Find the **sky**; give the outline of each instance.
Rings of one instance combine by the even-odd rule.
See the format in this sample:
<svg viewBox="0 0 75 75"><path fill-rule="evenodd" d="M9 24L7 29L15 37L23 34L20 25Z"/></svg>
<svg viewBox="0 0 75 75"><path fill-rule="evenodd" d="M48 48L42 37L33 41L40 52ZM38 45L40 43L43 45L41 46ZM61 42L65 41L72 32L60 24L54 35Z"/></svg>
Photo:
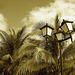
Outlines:
<svg viewBox="0 0 75 75"><path fill-rule="evenodd" d="M7 31L10 29L8 28L14 28L16 30L23 27L24 26L28 27L27 28L27 33L29 33L33 31L34 26L38 26L45 25L47 23L54 28L55 26L55 18L57 14L59 19L59 22L60 26L63 19L67 20L74 21L75 24L75 0L5 0L7 1L3 0L0 0L0 29Z"/></svg>
<svg viewBox="0 0 75 75"><path fill-rule="evenodd" d="M31 24L31 25L36 23L40 21L50 22L48 23L50 24L52 22L51 26L52 25L54 24L54 19L57 13L58 15L59 13L60 20L65 17L66 19L66 17L70 19L70 20L75 18L72 16L75 16L75 4L74 6L75 1L73 0L0 0L0 14L4 16L3 17L5 20L9 28L13 27L15 28L19 28L23 26L23 25L27 25L30 26L29 23Z"/></svg>
<svg viewBox="0 0 75 75"><path fill-rule="evenodd" d="M54 0L54 2L49 2L49 4L45 6L37 7L33 7L35 8L31 10L27 16L28 17L25 16L22 21L23 25L27 26L29 30L26 31L29 32L30 31L31 33L31 29L35 27L33 26L38 26L45 25L47 23L54 28L55 26L55 19L57 14L59 19L59 23L61 26L61 21L62 23L63 19L71 21L75 21L75 1L73 0Z"/></svg>
<svg viewBox="0 0 75 75"><path fill-rule="evenodd" d="M41 8L39 7L45 7L43 6L50 5L48 4L54 1L52 0L0 0L0 14L3 15L3 18L6 19L6 22L9 28L13 27L11 28L17 28L22 27L23 23L22 25L22 22L21 22L24 17L28 17L27 16L31 10L32 11L35 7Z"/></svg>

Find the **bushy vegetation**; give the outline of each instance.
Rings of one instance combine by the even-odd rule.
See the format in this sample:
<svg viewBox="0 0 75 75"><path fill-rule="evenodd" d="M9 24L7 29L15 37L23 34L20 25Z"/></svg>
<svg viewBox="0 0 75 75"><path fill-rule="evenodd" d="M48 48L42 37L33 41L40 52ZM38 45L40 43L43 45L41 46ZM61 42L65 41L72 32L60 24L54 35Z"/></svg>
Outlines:
<svg viewBox="0 0 75 75"><path fill-rule="evenodd" d="M35 41L35 45L34 42L29 42L31 41L25 42L25 40L32 34L28 34L25 36L24 32L25 34L25 27L23 27L22 30L21 30L16 34L14 30L13 29L13 34L8 34L5 32L1 30L0 32L1 36L0 49L0 71L1 75L35 75L33 74L37 75L43 73L41 74L45 73L47 74L48 72L48 74L53 71L55 70L53 70L55 67L55 61L51 54L47 52L47 51L37 45L41 43L36 44L38 43L37 42L41 41L39 40L33 40Z"/></svg>
<svg viewBox="0 0 75 75"><path fill-rule="evenodd" d="M26 34L25 31L26 28L24 27L16 33L15 32L13 29L9 31L11 32L13 32L9 34L4 31L0 30L0 75L60 75L60 59L59 61L60 57L58 47L59 43L58 45L57 40L52 34L52 38L48 38L48 48L45 48L45 39L39 40L32 38L30 38L34 35L35 37L35 33L38 33L37 30L33 31L32 33ZM65 43L62 43L62 47L63 53L62 52L63 62L63 75L74 75L75 73L75 42L74 42L68 46L65 50L63 50L64 44ZM56 17L56 22L55 24L57 25L58 21L58 17ZM57 26L56 27L56 31L58 30ZM41 34L40 35L41 37Z"/></svg>

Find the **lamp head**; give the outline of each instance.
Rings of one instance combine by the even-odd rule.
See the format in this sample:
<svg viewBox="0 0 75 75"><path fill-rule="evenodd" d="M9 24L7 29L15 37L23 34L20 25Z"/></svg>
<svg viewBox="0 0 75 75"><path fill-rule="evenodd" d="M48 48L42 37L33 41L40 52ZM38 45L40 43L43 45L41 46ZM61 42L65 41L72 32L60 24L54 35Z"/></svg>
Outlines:
<svg viewBox="0 0 75 75"><path fill-rule="evenodd" d="M46 25L43 27L39 29L42 31L42 35L45 37L47 37L51 36L52 30L54 30L54 28L50 27L47 22Z"/></svg>
<svg viewBox="0 0 75 75"><path fill-rule="evenodd" d="M63 31L64 33L68 33L72 31L73 31L73 29L72 25L73 21L68 21L63 19L63 22L62 22L60 27Z"/></svg>
<svg viewBox="0 0 75 75"><path fill-rule="evenodd" d="M54 34L58 41L62 41L64 36L63 32L59 31Z"/></svg>

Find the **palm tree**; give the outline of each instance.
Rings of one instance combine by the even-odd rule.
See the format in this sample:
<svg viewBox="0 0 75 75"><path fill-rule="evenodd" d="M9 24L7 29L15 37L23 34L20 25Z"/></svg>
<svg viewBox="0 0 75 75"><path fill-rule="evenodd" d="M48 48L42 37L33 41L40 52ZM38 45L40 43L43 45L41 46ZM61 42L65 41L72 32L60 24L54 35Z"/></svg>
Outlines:
<svg viewBox="0 0 75 75"><path fill-rule="evenodd" d="M0 43L1 44L0 49L0 55L1 53L0 60L0 71L1 75L9 75L7 74L12 75L32 75L36 74L36 75L44 73L44 70L46 74L48 74L52 72L53 72L54 66L55 68L55 63L54 59L50 53L49 53L45 50L38 46L40 43L39 41L41 40L34 40L34 41L30 43L29 41L27 43L26 40L28 37L28 41L29 40L28 36L29 38L30 34L32 34L35 32L25 35L25 27L23 27L22 30L21 30L16 34L14 30L12 30L13 32L13 34L8 34L5 32L1 30L0 29L1 38L3 39Z"/></svg>
<svg viewBox="0 0 75 75"><path fill-rule="evenodd" d="M32 36L36 36L36 32L42 39L41 33L40 35L40 31L39 33L38 30L36 30L33 32L29 34L25 34L25 27L24 27L19 31L17 32L19 33L14 33L16 32L12 29L13 34L8 34L5 32L0 30L0 35L2 39L2 41L0 43L0 67L1 75L28 75L51 75L49 74L53 75L57 75L58 72L58 75L60 75L60 66L59 68L57 67L61 65L60 64L58 65L59 58L60 58L59 56L58 43L57 43L55 38L52 34L52 38L48 38L48 46L49 46L47 50L43 49L45 48L45 39L41 40L36 40L35 38L31 38ZM63 69L64 75L68 74L71 75L75 74L75 66L74 66L70 63L73 63L73 65L75 61L74 59L75 55L74 57L75 48L73 44L71 45L65 49L63 53L62 52L63 60ZM55 24L58 25L58 17L57 15ZM56 26L56 31L57 31L59 26ZM68 57L71 56L71 54L73 58ZM63 47L63 42L62 44L62 49ZM38 26L36 29L39 28ZM71 50L70 48L71 46ZM70 61L71 60L73 61Z"/></svg>
<svg viewBox="0 0 75 75"><path fill-rule="evenodd" d="M66 74L70 75L74 75L75 73L75 41L67 47L63 53L63 67L64 75L68 75Z"/></svg>
<svg viewBox="0 0 75 75"><path fill-rule="evenodd" d="M75 54L75 47L74 48L75 44L74 44L75 42L73 43L65 49L64 47L66 47L66 45L65 42L60 43L62 44L62 50L65 51L62 53L62 56L63 56L63 72L64 72L64 75L67 75L67 74L74 75L75 74L75 66L74 66L74 62L75 62L74 58L75 59L75 55L74 55ZM51 36L52 38L48 38L48 47L47 47L47 51L52 55L53 58L53 57L56 63L56 65L59 65L56 67L56 70L58 73L60 75L60 64L59 63L60 61L59 60L60 59L60 56L59 56L59 49L58 48L59 43L56 42L57 41L56 38L53 35ZM58 15L56 16L56 19L55 19L55 31L54 31L55 32L55 31L58 31L58 28L59 28L59 19L58 19ZM35 29L40 28L40 26L42 27L41 25L39 26L38 24ZM75 27L75 25L73 26L73 29L75 29L74 27ZM72 60L70 60L70 57ZM44 41L43 43L45 43ZM64 48L65 50L63 50ZM66 57L68 57L67 59ZM73 65L71 63L73 63ZM73 69L73 72L72 72ZM70 47L72 47L70 48ZM70 65L68 66L68 65ZM45 41L45 40L44 40ZM64 45L65 44L65 45ZM58 57L59 57L59 58ZM66 60L65 60L66 59Z"/></svg>

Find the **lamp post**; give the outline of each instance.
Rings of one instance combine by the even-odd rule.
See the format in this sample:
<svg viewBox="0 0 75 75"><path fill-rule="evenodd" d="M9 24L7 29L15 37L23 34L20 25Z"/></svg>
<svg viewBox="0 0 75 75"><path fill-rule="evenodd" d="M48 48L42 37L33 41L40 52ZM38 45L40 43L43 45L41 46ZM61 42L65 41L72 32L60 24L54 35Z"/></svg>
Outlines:
<svg viewBox="0 0 75 75"><path fill-rule="evenodd" d="M60 32L55 33L55 35L58 41L56 42L59 42L60 56L60 63L61 71L61 75L63 75L63 71L62 60L62 53L61 46L61 42L66 40L72 37L69 37L64 39L63 40L64 36L63 32L60 31Z"/></svg>
<svg viewBox="0 0 75 75"><path fill-rule="evenodd" d="M54 28L50 27L47 22L46 25L44 27L40 28L41 31L43 36L46 38L46 50L47 48L47 38L51 36L52 32L53 29L54 31Z"/></svg>
<svg viewBox="0 0 75 75"><path fill-rule="evenodd" d="M72 37L70 33L73 31L73 29L71 23L73 23L73 21L66 21L63 19L63 22L61 23L61 26L59 28L61 28L62 31L59 31L55 33L55 35L59 43L59 46L60 46L60 67L61 67L61 75L63 75L63 66L62 66L62 51L61 51L61 42L64 41L68 39L71 38L71 41L72 41ZM71 36L66 38L64 37L64 34L69 34ZM62 32L62 31L64 31Z"/></svg>
<svg viewBox="0 0 75 75"><path fill-rule="evenodd" d="M63 19L63 22L62 22L60 27L58 27L62 30L60 31L58 31L55 33L54 34L57 39L57 42L59 42L60 49L59 47L60 51L60 63L61 71L61 75L63 75L63 71L62 62L62 55L61 46L61 42L66 40L70 38L72 42L72 34L71 34L73 30L72 25L70 25L74 22L72 21L68 21ZM39 29L42 31L42 35L46 38L46 49L47 47L47 38L51 36L52 30L54 30L54 28L50 27L47 22L46 25L43 27ZM65 37L65 33L66 35L69 34L70 36L66 38ZM58 28L58 30L59 30L59 29Z"/></svg>
<svg viewBox="0 0 75 75"><path fill-rule="evenodd" d="M58 27L62 29L64 33L70 33L73 29L72 25L70 25L74 22L72 21L68 21L63 19L63 22L62 22L60 27Z"/></svg>
<svg viewBox="0 0 75 75"><path fill-rule="evenodd" d="M61 48L61 44L63 37L63 32L59 31L54 34L55 36L58 40L60 48L59 47L60 51L60 61L61 71L61 75L63 75L62 64L62 58L61 54L62 56Z"/></svg>
<svg viewBox="0 0 75 75"><path fill-rule="evenodd" d="M71 40L72 42L75 41L75 31L72 31L71 34L70 34L72 39Z"/></svg>

